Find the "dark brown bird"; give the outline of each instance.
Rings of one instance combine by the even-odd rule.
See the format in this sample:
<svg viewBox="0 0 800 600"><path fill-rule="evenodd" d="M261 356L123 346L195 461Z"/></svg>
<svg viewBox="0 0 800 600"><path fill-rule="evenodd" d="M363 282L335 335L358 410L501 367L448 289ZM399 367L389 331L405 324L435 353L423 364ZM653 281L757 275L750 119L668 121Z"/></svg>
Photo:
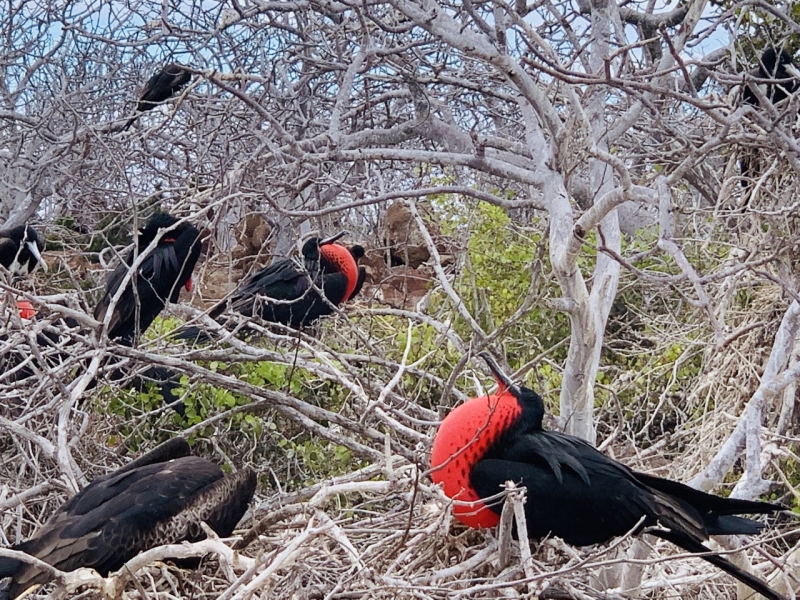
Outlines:
<svg viewBox="0 0 800 600"><path fill-rule="evenodd" d="M498 393L472 399L453 410L443 421L434 439L431 457L431 475L434 482L443 484L445 495L461 502L453 508L456 519L471 527L493 527L499 523L503 500L484 504L484 499L497 495L508 480L528 489L525 509L528 536L533 539L554 535L573 545L584 546L602 543L633 530L644 531L668 541L708 561L771 600L787 600L763 581L710 550L704 543L710 535L755 534L763 527L760 523L736 515L740 513L767 514L784 509L780 505L719 497L696 490L680 483L634 471L604 455L584 440L568 435L543 429L544 404L542 398L532 390L513 383L488 353L480 353L497 380Z"/></svg>
<svg viewBox="0 0 800 600"><path fill-rule="evenodd" d="M154 74L147 82L142 92L136 108L137 114L129 119L123 128L123 132L129 128L141 113L151 110L171 97L191 81L191 73L178 63L170 63Z"/></svg>
<svg viewBox="0 0 800 600"><path fill-rule="evenodd" d="M12 548L38 558L63 571L72 571L82 567L93 568L104 577L141 552L160 545L205 539L200 523L205 522L221 537L228 537L244 514L254 494L257 476L251 469L244 469L226 476L217 465L198 457L190 456L190 449L184 438L174 438L115 472L99 477L57 510L34 537ZM49 581L49 574L19 560L0 557L0 578L13 577L6 597L17 598L31 588Z"/></svg>

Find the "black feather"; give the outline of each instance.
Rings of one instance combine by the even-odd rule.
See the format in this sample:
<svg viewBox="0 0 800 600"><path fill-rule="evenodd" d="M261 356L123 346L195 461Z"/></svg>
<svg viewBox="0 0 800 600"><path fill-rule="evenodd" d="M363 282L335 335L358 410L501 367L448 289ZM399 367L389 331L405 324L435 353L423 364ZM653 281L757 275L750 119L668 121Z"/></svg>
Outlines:
<svg viewBox="0 0 800 600"><path fill-rule="evenodd" d="M201 458L187 455L189 446L181 439L168 442L125 467L95 480L68 502L61 506L33 538L15 547L62 570L71 571L81 567L92 567L104 576L120 567L133 556L156 545L198 540L205 537L199 522L204 521L221 537L228 537L244 513L255 491L256 481L255 472L246 469L225 477L218 466ZM47 582L49 575L28 564L0 563L6 576L14 576L9 593L14 597L31 586Z"/></svg>
<svg viewBox="0 0 800 600"><path fill-rule="evenodd" d="M151 110L181 90L191 79L191 73L178 63L170 63L158 71L149 79L141 93L136 110L139 114ZM128 120L123 129L123 131L128 129L137 118L138 114Z"/></svg>
<svg viewBox="0 0 800 600"><path fill-rule="evenodd" d="M136 337L145 331L164 308L168 301L176 302L181 289L189 280L200 253L201 247L199 230L186 222L178 224L177 219L166 213L158 212L150 218L138 237L137 247L126 255L121 263L110 275L106 284L106 292L94 311L95 320L103 321L113 298L129 271L139 252L145 252L148 246L158 237L158 244L141 263L134 277L129 280L115 308L109 325L108 336L125 344L131 344ZM166 232L161 230L174 228Z"/></svg>

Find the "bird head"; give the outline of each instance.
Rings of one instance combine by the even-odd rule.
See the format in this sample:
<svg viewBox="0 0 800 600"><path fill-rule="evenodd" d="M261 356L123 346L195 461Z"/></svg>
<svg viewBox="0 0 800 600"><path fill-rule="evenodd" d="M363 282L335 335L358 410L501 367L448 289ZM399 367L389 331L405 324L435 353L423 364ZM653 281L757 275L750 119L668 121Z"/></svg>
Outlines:
<svg viewBox="0 0 800 600"><path fill-rule="evenodd" d="M496 360L487 352L481 352L477 355L486 362L496 381L498 386L498 390L497 395L509 394L514 397L526 413L527 420L530 426L541 429L544 415L544 403L542 398L534 391L526 387L515 384L507 374L503 372Z"/></svg>
<svg viewBox="0 0 800 600"><path fill-rule="evenodd" d="M167 229L174 226L179 220L167 212L156 211L148 220L144 226L139 229L138 242L138 246L140 251L144 250L159 235L159 230ZM162 235L162 241L166 242L173 241L175 237L177 228Z"/></svg>
<svg viewBox="0 0 800 600"><path fill-rule="evenodd" d="M759 77L768 78L785 79L789 77L800 78L800 72L794 64L791 56L786 50L781 49L779 53L775 47L768 47L763 53L760 59L759 72Z"/></svg>
<svg viewBox="0 0 800 600"><path fill-rule="evenodd" d="M9 267L9 271L13 273L33 272L37 266L41 266L44 272L48 272L48 267L41 255L44 245L39 235L33 228L28 225L22 225L9 230L0 240L0 246L9 244L11 248L16 248L16 255L13 261Z"/></svg>
<svg viewBox="0 0 800 600"><path fill-rule="evenodd" d="M336 242L347 234L343 231L333 236L326 238L313 237L304 242L301 252L303 256L306 270L313 275L320 271L324 274L341 273L347 277L347 287L344 298L349 300L358 282L358 267L355 256L350 250Z"/></svg>
<svg viewBox="0 0 800 600"><path fill-rule="evenodd" d="M363 246L357 244L352 246L351 246L349 250L351 254L355 260L357 262L365 256L365 250Z"/></svg>

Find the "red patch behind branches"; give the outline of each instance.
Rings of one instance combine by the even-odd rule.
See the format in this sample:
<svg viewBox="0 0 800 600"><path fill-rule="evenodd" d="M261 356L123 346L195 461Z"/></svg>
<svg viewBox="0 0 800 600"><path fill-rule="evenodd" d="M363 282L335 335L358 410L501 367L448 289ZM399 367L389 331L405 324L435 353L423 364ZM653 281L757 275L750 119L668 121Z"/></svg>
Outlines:
<svg viewBox="0 0 800 600"><path fill-rule="evenodd" d="M357 284L358 278L358 267L352 255L348 249L336 243L331 243L320 246L320 252L323 258L334 265L337 271L343 274L347 277L347 288L344 297L344 301L349 300Z"/></svg>
<svg viewBox="0 0 800 600"><path fill-rule="evenodd" d="M17 300L17 305L21 318L26 319L32 319L36 316L36 311L32 303L26 300Z"/></svg>
<svg viewBox="0 0 800 600"><path fill-rule="evenodd" d="M456 408L444 419L434 439L431 457L432 480L436 483L442 483L444 492L449 498L462 502L476 502L472 506L454 505L454 514L459 521L472 528L488 528L498 524L500 517L485 505L470 484L469 477L473 466L481 460L490 446L521 414L522 410L517 400L508 391L499 394L474 398Z"/></svg>

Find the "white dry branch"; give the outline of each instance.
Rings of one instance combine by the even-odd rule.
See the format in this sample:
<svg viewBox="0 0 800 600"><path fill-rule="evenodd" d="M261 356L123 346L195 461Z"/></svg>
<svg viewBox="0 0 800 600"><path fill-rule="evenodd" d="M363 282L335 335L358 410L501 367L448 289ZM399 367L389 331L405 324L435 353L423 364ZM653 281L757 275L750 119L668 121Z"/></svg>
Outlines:
<svg viewBox="0 0 800 600"><path fill-rule="evenodd" d="M244 569L232 583L222 542L206 540L219 554L192 579L159 565L117 583L129 598L340 597L491 598L559 590L577 598L597 597L601 570L613 570L600 593L732 598L730 580L696 559L670 563L667 546L626 541L590 553L548 544L530 546L530 557L498 569L498 548L491 536L454 525L448 502L426 475L431 436L445 409L483 392L486 378L471 356L484 348L506 356L525 383L542 391L549 409L557 396L562 427L586 439L604 438L603 449L630 466L713 490L740 476L736 466L744 451L744 470L734 495L755 498L774 479L793 492L798 431L793 418L797 378L799 149L794 122L800 95L774 108L757 86L758 107L740 105L741 87L764 39L779 44L797 29L787 4L750 3L735 12L705 0L692 0L665 10L654 2L455 0L183 3L180 11L142 0L107 6L70 0L12 4L0 25L0 216L9 226L33 218L50 241L46 259L59 268L2 284L5 309L24 296L41 312L33 322L0 313L0 524L3 542L24 541L78 488L179 432L193 440L198 453L259 472L259 493L239 543ZM233 333L212 322L202 310L233 289L246 274L284 254L308 226L326 232L346 230L367 249L368 282L359 297L302 333L237 316ZM116 347L90 315L106 275L90 259L120 255L127 234L157 205L211 232L195 277L194 308L172 306L134 348ZM177 60L192 70L192 84L121 132L134 112L142 86L161 65ZM163 366L177 373L189 416L186 420L111 373ZM393 201L409 206L412 234L431 257L417 269L393 266L385 209ZM379 300L404 271L426 280L423 301L393 305ZM210 346L180 346L167 333L177 315L219 334ZM792 555L777 537L793 527L784 523L755 540L779 563ZM744 549L758 573L774 565L753 548ZM480 246L509 233L524 249ZM38 343L46 328L57 330L56 340ZM496 279L478 287L479 269ZM485 214L508 217L500 229Z"/></svg>
<svg viewBox="0 0 800 600"><path fill-rule="evenodd" d="M784 314L761 378L761 383L747 405L734 430L703 471L693 478L690 484L702 490L708 490L719 483L731 469L742 448L747 446L747 463L745 484L738 491L739 497L753 498L763 493L764 485L760 459L760 440L762 425L762 413L765 404L800 377L800 368L795 364L791 369L785 370L800 329L800 303L793 301Z"/></svg>

